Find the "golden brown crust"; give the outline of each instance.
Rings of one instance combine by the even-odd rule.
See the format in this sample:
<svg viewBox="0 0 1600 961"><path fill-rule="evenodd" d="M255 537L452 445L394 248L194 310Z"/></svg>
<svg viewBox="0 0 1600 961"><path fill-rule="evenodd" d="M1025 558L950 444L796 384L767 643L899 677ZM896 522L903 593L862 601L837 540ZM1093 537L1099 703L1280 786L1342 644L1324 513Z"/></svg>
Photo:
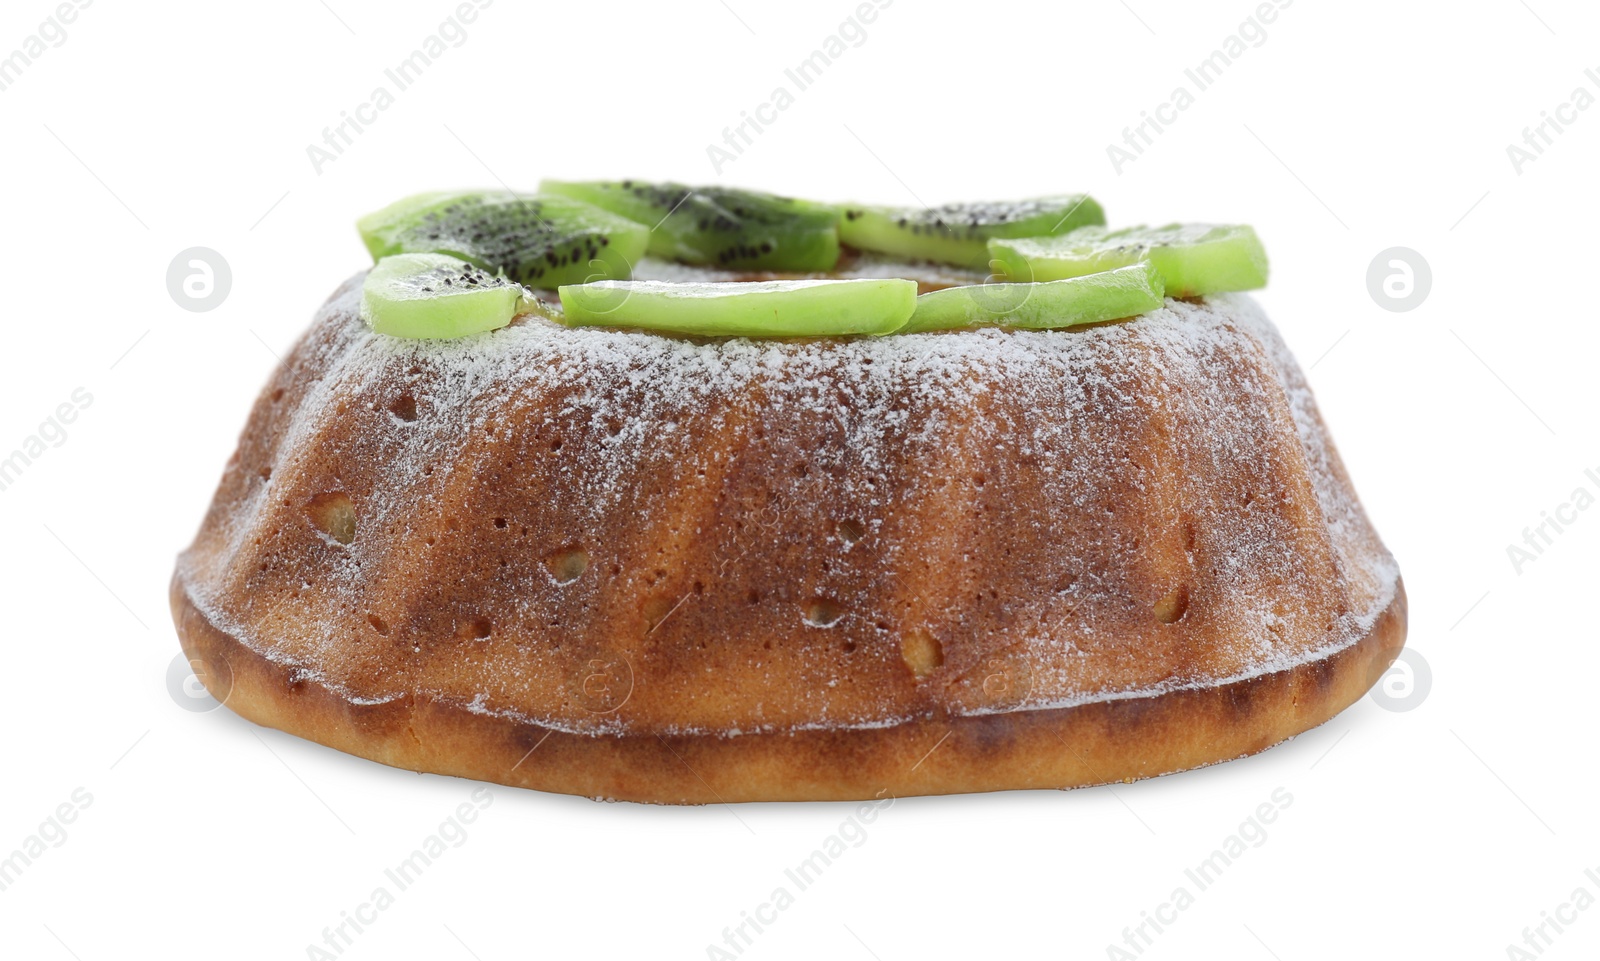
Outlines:
<svg viewBox="0 0 1600 961"><path fill-rule="evenodd" d="M1232 683L1062 708L960 716L936 715L878 728L737 735L572 734L501 716L475 713L462 703L406 696L381 704L357 704L285 665L273 662L210 622L190 599L180 574L173 581L170 601L187 656L202 663L208 687L233 710L250 720L392 766L587 797L681 804L771 800L842 800L1039 788L1066 788L1147 778L1252 754L1323 723L1360 698L1397 656L1405 639L1407 607L1403 585L1396 584L1394 599L1360 640L1330 656Z"/></svg>
<svg viewBox="0 0 1600 961"><path fill-rule="evenodd" d="M981 331L874 338L693 343L636 333L523 321L479 339L411 343L372 335L356 315L354 282L333 298L259 399L194 544L180 557L172 601L185 648L223 673L208 679L243 716L388 764L584 795L666 802L857 797L1066 786L1150 776L1251 753L1322 722L1360 696L1399 649L1405 625L1397 570L1360 507L1303 378L1275 329L1247 297L1176 303L1121 325L1088 331Z"/></svg>

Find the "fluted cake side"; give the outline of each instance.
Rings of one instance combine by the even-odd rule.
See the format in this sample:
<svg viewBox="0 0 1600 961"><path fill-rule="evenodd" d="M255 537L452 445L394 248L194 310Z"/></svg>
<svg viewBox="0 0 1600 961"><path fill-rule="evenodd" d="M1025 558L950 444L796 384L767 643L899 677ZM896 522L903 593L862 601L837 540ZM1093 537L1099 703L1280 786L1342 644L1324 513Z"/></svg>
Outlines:
<svg viewBox="0 0 1600 961"><path fill-rule="evenodd" d="M1181 302L1121 324L1066 331L987 330L807 341L692 341L630 331L563 328L530 315L495 333L447 342L403 341L371 334L356 317L359 277L338 290L258 400L195 543L181 556L172 589L182 641L229 705L249 718L390 764L584 795L668 802L847 797L1078 785L1165 773L1257 751L1329 718L1368 689L1403 643L1405 601L1397 569L1363 513L1299 370L1273 326L1244 294Z"/></svg>

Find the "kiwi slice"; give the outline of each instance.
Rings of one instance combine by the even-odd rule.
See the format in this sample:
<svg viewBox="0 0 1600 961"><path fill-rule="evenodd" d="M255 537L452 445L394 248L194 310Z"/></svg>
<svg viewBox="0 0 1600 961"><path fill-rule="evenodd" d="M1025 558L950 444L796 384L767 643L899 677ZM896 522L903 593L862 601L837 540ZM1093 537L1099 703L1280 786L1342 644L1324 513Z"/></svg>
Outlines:
<svg viewBox="0 0 1600 961"><path fill-rule="evenodd" d="M517 313L525 292L519 284L470 263L444 254L399 254L383 258L369 272L363 284L360 312L362 319L377 333L406 338L457 338L506 326Z"/></svg>
<svg viewBox="0 0 1600 961"><path fill-rule="evenodd" d="M990 259L987 242L990 238L1044 236L1064 233L1082 226L1104 224L1104 212L1098 203L1086 195L1064 195L1009 202L963 203L927 208L847 207L839 227L840 240L852 247L913 260L927 260L986 270Z"/></svg>
<svg viewBox="0 0 1600 961"><path fill-rule="evenodd" d="M1268 265L1266 253L1254 230L1246 225L1174 224L1156 228L1137 227L1108 230L1102 227L1084 227L1063 236L992 240L989 246L991 255L1008 271L1025 273L1037 280L1054 280L1096 273L1147 260L1159 270L1169 296L1184 297L1261 288L1267 283Z"/></svg>
<svg viewBox="0 0 1600 961"><path fill-rule="evenodd" d="M671 283L648 281L606 281L559 288L565 324L640 328L686 335L711 336L825 336L892 333L902 327L916 308L917 284L904 279L858 279L704 283Z"/></svg>
<svg viewBox="0 0 1600 961"><path fill-rule="evenodd" d="M838 225L843 212L837 207L760 192L719 187L691 187L675 183L651 183L632 180L581 182L543 181L540 191L575 198L650 227L649 253L660 258L732 269L804 272L832 270L839 257Z"/></svg>
<svg viewBox="0 0 1600 961"><path fill-rule="evenodd" d="M947 288L921 295L910 321L897 332L904 333L997 326L1043 329L1064 328L1131 317L1161 307L1164 302L1162 279L1153 266L1148 262L1076 278L1036 283L1001 283Z"/></svg>
<svg viewBox="0 0 1600 961"><path fill-rule="evenodd" d="M401 253L438 253L457 257L531 287L549 288L594 279L626 279L648 243L648 229L615 214L566 197L543 195L519 196L508 191L473 191L423 194L405 199L360 220L357 227L374 259Z"/></svg>

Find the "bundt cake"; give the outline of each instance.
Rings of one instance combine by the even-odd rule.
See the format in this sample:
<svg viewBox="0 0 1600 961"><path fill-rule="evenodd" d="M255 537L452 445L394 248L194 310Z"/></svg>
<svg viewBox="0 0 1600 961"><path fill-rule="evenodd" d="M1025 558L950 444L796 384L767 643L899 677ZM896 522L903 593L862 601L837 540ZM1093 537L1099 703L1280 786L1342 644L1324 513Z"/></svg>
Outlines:
<svg viewBox="0 0 1600 961"><path fill-rule="evenodd" d="M456 339L400 339L369 329L358 275L335 293L259 397L194 544L180 556L170 593L180 640L213 694L245 718L393 766L592 797L669 803L858 798L1087 785L1162 775L1256 752L1325 721L1361 697L1400 651L1407 607L1397 568L1367 521L1294 359L1253 300L1239 292L1175 299L1123 322L1063 329L979 328L873 337L707 338L555 323L550 311L525 311L495 332Z"/></svg>
<svg viewBox="0 0 1600 961"><path fill-rule="evenodd" d="M558 185L567 195L423 194L365 219L361 230L379 266L340 287L261 394L194 543L179 559L170 595L183 649L212 694L245 718L393 766L585 796L664 803L861 798L1087 785L1155 776L1254 753L1332 718L1376 682L1403 645L1407 605L1397 569L1364 514L1293 357L1245 290L1266 284L1266 259L1252 229L1201 225L1105 230L1100 207L1080 196L909 211L832 208L755 193L624 183ZM983 254L1030 280L986 283Z"/></svg>

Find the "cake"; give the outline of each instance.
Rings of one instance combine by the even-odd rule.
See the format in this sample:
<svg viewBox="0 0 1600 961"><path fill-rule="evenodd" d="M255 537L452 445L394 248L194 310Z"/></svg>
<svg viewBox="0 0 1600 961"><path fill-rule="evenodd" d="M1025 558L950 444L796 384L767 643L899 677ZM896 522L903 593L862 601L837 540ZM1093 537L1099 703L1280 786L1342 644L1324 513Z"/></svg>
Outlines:
<svg viewBox="0 0 1600 961"><path fill-rule="evenodd" d="M670 803L862 798L1090 785L1163 775L1257 752L1324 722L1363 695L1400 651L1407 600L1396 566L1364 514L1296 362L1256 303L1243 292L1176 298L1125 322L1068 329L975 329L875 337L693 338L606 327L567 328L534 311L491 333L447 341L387 338L363 323L361 275L340 286L257 400L194 543L179 557L170 596L181 643L214 694L245 718L388 765L589 797Z"/></svg>

